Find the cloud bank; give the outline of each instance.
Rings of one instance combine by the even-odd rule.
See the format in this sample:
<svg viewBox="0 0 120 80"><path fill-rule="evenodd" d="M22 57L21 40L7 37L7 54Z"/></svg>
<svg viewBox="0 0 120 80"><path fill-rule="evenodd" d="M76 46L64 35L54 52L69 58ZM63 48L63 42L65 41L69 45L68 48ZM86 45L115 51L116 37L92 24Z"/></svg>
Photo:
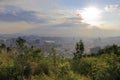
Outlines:
<svg viewBox="0 0 120 80"><path fill-rule="evenodd" d="M46 22L46 20L42 18L40 18L37 16L37 12L33 11L28 11L18 7L12 6L3 6L5 7L1 7L0 10L0 21L3 22L21 22L34 23L42 23Z"/></svg>

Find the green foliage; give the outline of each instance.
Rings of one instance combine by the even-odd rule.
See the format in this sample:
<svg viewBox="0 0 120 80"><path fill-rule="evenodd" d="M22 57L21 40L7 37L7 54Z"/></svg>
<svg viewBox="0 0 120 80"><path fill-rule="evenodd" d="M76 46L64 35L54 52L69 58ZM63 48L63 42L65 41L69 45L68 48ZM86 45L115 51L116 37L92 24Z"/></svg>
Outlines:
<svg viewBox="0 0 120 80"><path fill-rule="evenodd" d="M58 55L55 50L56 49L52 49L52 51L50 54L46 55L44 55L41 51L41 49L32 47L30 48L25 48L24 43L25 45L25 40L24 40L21 38L20 37L17 41L17 48L16 46L15 51L19 52L19 53L20 54L14 54L14 50L14 49L10 48L11 50L12 51L8 51L2 50L4 51L0 53L0 80L120 80L120 61L119 50L120 52L119 46L113 45L109 47L107 47L101 50L101 54L100 54L96 56L90 56L82 57L82 56L84 52L84 45L82 41L78 42L76 45L76 53L74 54L74 58L76 59L69 58L62 56ZM21 54L20 52L22 52L25 54ZM105 53L102 53L103 52Z"/></svg>
<svg viewBox="0 0 120 80"><path fill-rule="evenodd" d="M99 50L98 54L108 54L113 53L119 56L120 56L120 47L118 45L114 44L110 46L109 45L104 48L100 50Z"/></svg>
<svg viewBox="0 0 120 80"><path fill-rule="evenodd" d="M5 44L1 44L0 47L0 49L5 49L6 47L6 45Z"/></svg>
<svg viewBox="0 0 120 80"><path fill-rule="evenodd" d="M3 52L5 52L6 48L6 46L3 42L1 45L0 43L0 50L1 54Z"/></svg>
<svg viewBox="0 0 120 80"><path fill-rule="evenodd" d="M26 40L20 37L18 37L18 40L17 38L16 43L19 48L23 48L24 46L24 42L25 44Z"/></svg>
<svg viewBox="0 0 120 80"><path fill-rule="evenodd" d="M114 54L103 54L103 55L96 57L85 57L79 60L76 60L72 62L72 67L74 71L82 75L89 76L90 76L92 80L115 80L113 79L118 80L120 79L119 75L120 71L120 65L119 58Z"/></svg>
<svg viewBox="0 0 120 80"><path fill-rule="evenodd" d="M81 58L84 52L84 45L81 39L80 41L76 43L76 49L75 47L76 50L74 54L74 58L77 59Z"/></svg>

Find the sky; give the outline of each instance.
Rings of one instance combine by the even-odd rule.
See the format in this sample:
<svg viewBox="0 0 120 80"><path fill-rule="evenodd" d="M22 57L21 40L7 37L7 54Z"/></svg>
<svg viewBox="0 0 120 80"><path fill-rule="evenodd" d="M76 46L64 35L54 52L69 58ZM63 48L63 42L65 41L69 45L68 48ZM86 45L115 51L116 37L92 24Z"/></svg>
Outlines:
<svg viewBox="0 0 120 80"><path fill-rule="evenodd" d="M0 0L0 34L14 34L19 33L29 35L51 36L72 36L93 37L103 37L116 36L120 36L120 0Z"/></svg>

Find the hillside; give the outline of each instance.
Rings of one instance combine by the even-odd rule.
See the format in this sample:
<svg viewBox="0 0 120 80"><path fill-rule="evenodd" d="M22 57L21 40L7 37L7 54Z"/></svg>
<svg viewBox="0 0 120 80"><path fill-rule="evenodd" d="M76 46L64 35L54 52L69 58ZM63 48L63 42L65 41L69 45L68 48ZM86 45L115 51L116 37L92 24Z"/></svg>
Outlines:
<svg viewBox="0 0 120 80"><path fill-rule="evenodd" d="M0 80L120 80L120 46L116 45L112 45L108 47L106 47L97 52L97 56L96 54L86 55L81 55L84 54L84 45L83 44L83 49L79 47L81 47L81 45L76 45L77 47L75 50L75 52L71 58L67 57L66 57L63 55L57 54L56 50L53 47L50 53L46 55L43 52L42 53L40 48L33 47L27 47L25 46L26 42L26 40L20 37L16 39L16 47L6 47L6 45L2 44L0 46ZM83 50L83 52L78 52L82 50ZM76 57L79 56L81 57Z"/></svg>

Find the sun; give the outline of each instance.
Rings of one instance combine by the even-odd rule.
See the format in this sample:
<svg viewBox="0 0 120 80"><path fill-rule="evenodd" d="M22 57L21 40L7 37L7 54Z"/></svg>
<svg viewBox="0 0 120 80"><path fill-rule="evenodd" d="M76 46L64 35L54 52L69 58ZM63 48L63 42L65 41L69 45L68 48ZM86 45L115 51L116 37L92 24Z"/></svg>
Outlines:
<svg viewBox="0 0 120 80"><path fill-rule="evenodd" d="M93 25L99 24L96 22L100 19L101 15L101 10L95 7L86 7L88 8L84 8L81 12L81 17L83 18L83 22Z"/></svg>

